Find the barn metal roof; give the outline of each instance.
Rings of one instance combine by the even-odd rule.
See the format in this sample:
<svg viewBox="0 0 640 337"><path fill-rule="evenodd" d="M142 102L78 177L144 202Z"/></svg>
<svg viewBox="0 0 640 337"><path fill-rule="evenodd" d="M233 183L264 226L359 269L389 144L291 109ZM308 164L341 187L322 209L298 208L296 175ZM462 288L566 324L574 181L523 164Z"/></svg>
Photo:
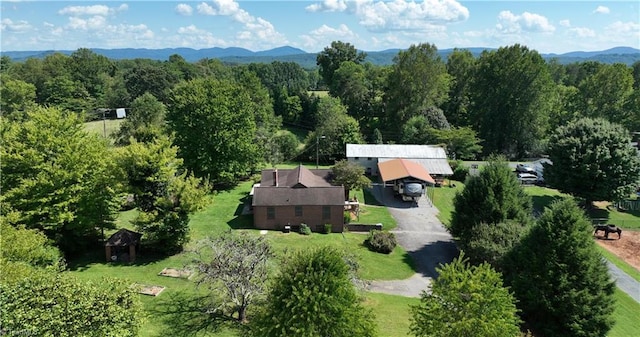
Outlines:
<svg viewBox="0 0 640 337"><path fill-rule="evenodd" d="M378 165L379 170L382 180L386 182L410 177L415 178L432 184L436 184L434 180L426 169L420 164L416 162L405 159L395 159L383 162L379 162Z"/></svg>
<svg viewBox="0 0 640 337"><path fill-rule="evenodd" d="M436 175L452 175L453 172L448 162L448 160L444 159L409 159L412 161L418 163L424 167L429 173ZM378 163L394 160L396 158L379 158Z"/></svg>
<svg viewBox="0 0 640 337"><path fill-rule="evenodd" d="M404 158L413 160L418 159L448 159L445 151L442 147L429 145L397 144L346 144L346 156L349 158L359 157L384 158Z"/></svg>

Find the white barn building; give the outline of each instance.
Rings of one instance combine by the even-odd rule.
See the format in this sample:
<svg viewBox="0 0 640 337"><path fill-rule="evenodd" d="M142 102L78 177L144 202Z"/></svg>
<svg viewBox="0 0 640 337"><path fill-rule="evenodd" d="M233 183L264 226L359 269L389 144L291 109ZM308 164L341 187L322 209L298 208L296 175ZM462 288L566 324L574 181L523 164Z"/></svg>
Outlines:
<svg viewBox="0 0 640 337"><path fill-rule="evenodd" d="M379 175L378 163L384 162L395 159L407 159L419 163L437 180L454 174L448 162L447 156L445 151L442 147L429 145L378 144L346 144L346 156L348 161L364 166L366 174Z"/></svg>

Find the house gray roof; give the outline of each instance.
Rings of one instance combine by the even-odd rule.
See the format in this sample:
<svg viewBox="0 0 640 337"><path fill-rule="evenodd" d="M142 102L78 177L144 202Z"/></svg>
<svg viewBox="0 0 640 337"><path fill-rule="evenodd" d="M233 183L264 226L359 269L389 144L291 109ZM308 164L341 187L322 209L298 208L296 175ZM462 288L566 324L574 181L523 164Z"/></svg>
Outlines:
<svg viewBox="0 0 640 337"><path fill-rule="evenodd" d="M344 205L344 188L341 186L335 186L330 183L331 171L326 169L310 170L300 165L294 169L278 169L262 170L260 186L255 186L254 190L252 206L317 205Z"/></svg>
<svg viewBox="0 0 640 337"><path fill-rule="evenodd" d="M346 154L347 158L363 157L370 158L404 158L413 160L418 159L448 159L445 150L441 147L429 145L416 145L394 144L346 144Z"/></svg>
<svg viewBox="0 0 640 337"><path fill-rule="evenodd" d="M300 165L294 169L275 169L263 170L261 174L261 181L260 186L263 187L275 186L282 187L321 187L332 186L330 180L331 170L325 169L310 170ZM277 176L277 185L276 182L276 174Z"/></svg>
<svg viewBox="0 0 640 337"><path fill-rule="evenodd" d="M411 161L421 164L430 174L439 175L452 175L453 172L449 164L447 159L416 159L412 158ZM379 158L378 162L380 163L396 159L397 158Z"/></svg>
<svg viewBox="0 0 640 337"><path fill-rule="evenodd" d="M344 205L344 188L340 186L302 188L272 187L257 187L254 192L252 206L292 206L297 205L301 206L308 205L324 205L328 206L333 205Z"/></svg>

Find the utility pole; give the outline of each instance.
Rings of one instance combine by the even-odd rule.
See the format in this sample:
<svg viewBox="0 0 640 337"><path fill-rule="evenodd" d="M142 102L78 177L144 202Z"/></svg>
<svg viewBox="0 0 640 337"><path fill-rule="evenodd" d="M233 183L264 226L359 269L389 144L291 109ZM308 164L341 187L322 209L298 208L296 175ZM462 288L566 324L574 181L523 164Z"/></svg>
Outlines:
<svg viewBox="0 0 640 337"><path fill-rule="evenodd" d="M316 136L316 169L320 168L319 167L319 139L324 139L327 137L323 135L321 136Z"/></svg>

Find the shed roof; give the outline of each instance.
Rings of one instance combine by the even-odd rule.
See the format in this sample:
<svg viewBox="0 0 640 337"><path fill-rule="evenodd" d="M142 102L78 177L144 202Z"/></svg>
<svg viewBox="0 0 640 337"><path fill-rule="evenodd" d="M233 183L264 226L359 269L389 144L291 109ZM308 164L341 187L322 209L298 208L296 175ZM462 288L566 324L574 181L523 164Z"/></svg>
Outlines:
<svg viewBox="0 0 640 337"><path fill-rule="evenodd" d="M138 244L141 238L142 234L128 230L129 229L122 228L112 235L107 241L105 245L108 246L117 246L124 247Z"/></svg>
<svg viewBox="0 0 640 337"><path fill-rule="evenodd" d="M382 180L386 182L409 177L415 178L432 184L436 184L434 180L423 166L418 163L404 159L395 159L378 163L378 166Z"/></svg>
<svg viewBox="0 0 640 337"><path fill-rule="evenodd" d="M346 156L350 158L358 157L385 158L431 159L447 159L446 151L442 147L430 145L396 144L346 144Z"/></svg>

